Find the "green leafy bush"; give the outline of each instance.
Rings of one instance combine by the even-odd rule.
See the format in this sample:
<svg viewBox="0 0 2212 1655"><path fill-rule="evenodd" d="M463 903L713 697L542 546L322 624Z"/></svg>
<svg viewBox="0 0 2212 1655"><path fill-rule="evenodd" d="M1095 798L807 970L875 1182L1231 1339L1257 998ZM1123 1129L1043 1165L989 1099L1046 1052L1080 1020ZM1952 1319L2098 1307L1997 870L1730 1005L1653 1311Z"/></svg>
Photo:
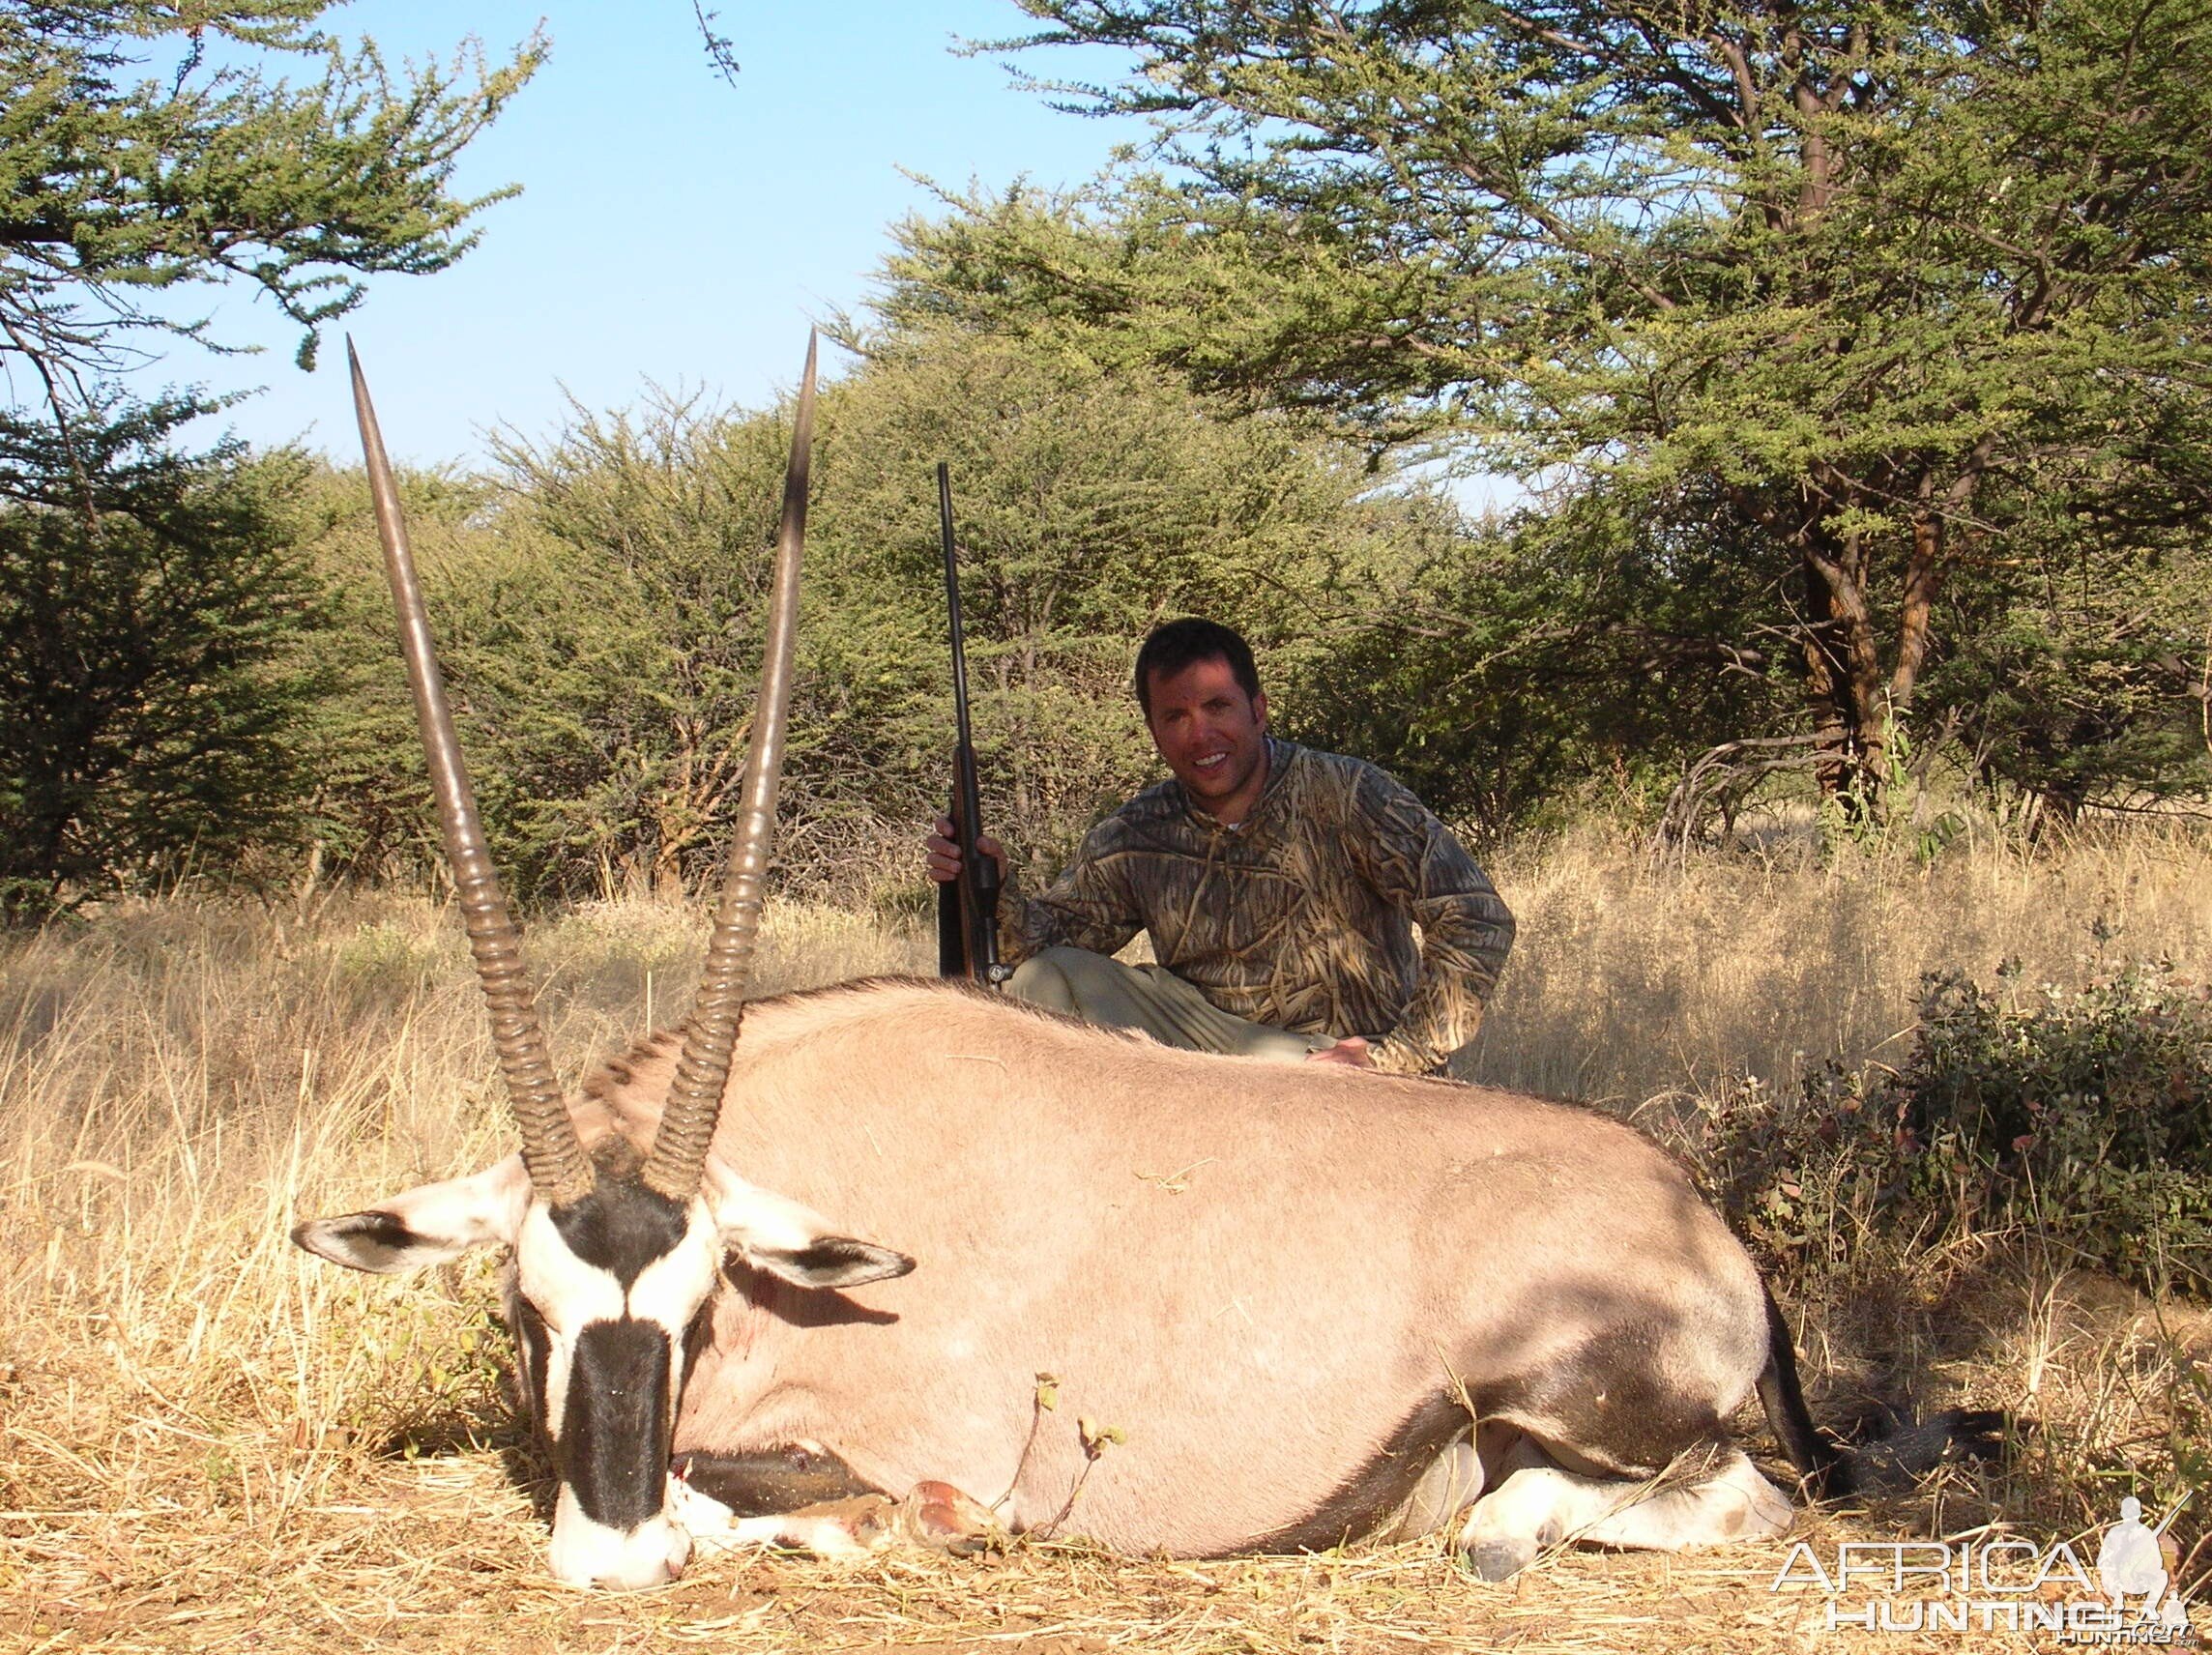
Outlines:
<svg viewBox="0 0 2212 1655"><path fill-rule="evenodd" d="M2182 981L2165 965L2136 965L2078 991L2047 987L2031 998L1984 990L1957 972L1926 977L1913 1049L1902 1070L1823 1068L1792 1099L1747 1080L1703 1109L1689 1149L1708 1186L1753 1245L1775 1263L1799 1267L1838 1256L1847 1237L1870 1226L1916 1239L2004 1227L2040 1235L2090 1263L2156 1291L2171 1284L2212 1292L2212 990Z"/></svg>
<svg viewBox="0 0 2212 1655"><path fill-rule="evenodd" d="M1895 1085L1906 1098L1906 1119L1935 1155L1950 1157L1955 1176L1971 1181L1988 1211L2035 1223L2123 1276L2155 1287L2170 1279L2212 1288L2212 994L2177 980L2168 967L2139 965L2075 993L2047 987L2025 1009L2011 1009L1960 974L1944 973L1927 979L1915 1053Z"/></svg>
<svg viewBox="0 0 2212 1655"><path fill-rule="evenodd" d="M1778 1090L1758 1077L1741 1077L1716 1096L1702 1099L1685 1147L1701 1182L1769 1271L1795 1279L1848 1262L1853 1238L1871 1228L1905 1229L1929 1205L1926 1178L1916 1176L1916 1144L1894 1100L1865 1084L1866 1077L1831 1064L1810 1077L1796 1094Z"/></svg>

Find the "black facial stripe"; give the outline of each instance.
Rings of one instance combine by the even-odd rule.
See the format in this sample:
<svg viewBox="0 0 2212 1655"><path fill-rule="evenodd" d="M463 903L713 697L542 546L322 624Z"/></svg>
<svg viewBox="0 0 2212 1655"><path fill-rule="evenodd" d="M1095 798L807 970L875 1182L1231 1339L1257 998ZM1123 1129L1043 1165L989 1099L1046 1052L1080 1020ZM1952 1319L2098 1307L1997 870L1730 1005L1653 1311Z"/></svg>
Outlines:
<svg viewBox="0 0 2212 1655"><path fill-rule="evenodd" d="M542 1432L550 1426L546 1411L546 1389L551 1342L549 1331L543 1319L533 1304L518 1293L513 1295L513 1324L521 1357L523 1397L530 1416Z"/></svg>
<svg viewBox="0 0 2212 1655"><path fill-rule="evenodd" d="M687 1215L684 1206L636 1183L601 1176L588 1194L570 1204L551 1208L549 1216L558 1234L579 1261L613 1273L626 1292L647 1266L674 1251L686 1233Z"/></svg>
<svg viewBox="0 0 2212 1655"><path fill-rule="evenodd" d="M670 1386L672 1354L668 1333L655 1322L627 1319L588 1323L577 1336L572 1354L557 1454L561 1480L573 1494L583 1514L600 1524L623 1531L633 1529L662 1510L671 1445Z"/></svg>

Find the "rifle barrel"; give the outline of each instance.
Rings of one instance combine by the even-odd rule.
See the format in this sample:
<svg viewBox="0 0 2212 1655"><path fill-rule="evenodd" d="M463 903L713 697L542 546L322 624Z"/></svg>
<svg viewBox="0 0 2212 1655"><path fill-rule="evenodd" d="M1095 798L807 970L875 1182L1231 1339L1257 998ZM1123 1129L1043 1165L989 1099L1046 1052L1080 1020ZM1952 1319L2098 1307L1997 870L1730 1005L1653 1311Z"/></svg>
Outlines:
<svg viewBox="0 0 2212 1655"><path fill-rule="evenodd" d="M943 893L940 912L940 974L963 975L997 986L1000 976L997 947L997 912L1001 881L996 860L979 853L975 845L980 833L979 787L972 735L957 558L947 463L938 462L937 477L956 724L952 810L955 842L961 854L961 869L953 890Z"/></svg>
<svg viewBox="0 0 2212 1655"><path fill-rule="evenodd" d="M957 740L961 749L973 751L962 612L959 593L956 549L947 463L940 461L936 467L941 521L941 540L944 562L953 680Z"/></svg>

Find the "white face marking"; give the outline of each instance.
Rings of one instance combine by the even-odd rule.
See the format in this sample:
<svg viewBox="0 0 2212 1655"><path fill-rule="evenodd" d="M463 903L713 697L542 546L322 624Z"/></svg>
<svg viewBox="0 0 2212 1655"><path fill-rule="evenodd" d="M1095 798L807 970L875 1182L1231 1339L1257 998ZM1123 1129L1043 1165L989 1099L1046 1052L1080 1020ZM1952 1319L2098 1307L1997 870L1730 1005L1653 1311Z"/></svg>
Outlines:
<svg viewBox="0 0 2212 1655"><path fill-rule="evenodd" d="M705 1202L694 1197L688 1212L686 1234L676 1248L642 1270L628 1291L626 1303L628 1315L661 1324L678 1347L694 1315L713 1291L718 1276L724 1247Z"/></svg>
<svg viewBox="0 0 2212 1655"><path fill-rule="evenodd" d="M710 1158L701 1195L688 1204L682 1234L666 1252L645 1263L626 1288L619 1272L580 1258L533 1194L521 1156L512 1154L482 1173L403 1193L375 1209L301 1226L295 1236L304 1247L356 1268L392 1271L451 1258L475 1245L510 1244L519 1334L530 1365L541 1364L538 1424L549 1439L561 1437L580 1342L593 1324L642 1323L664 1337L670 1429L677 1413L686 1334L717 1285L726 1253L759 1251L769 1267L804 1286L878 1279L912 1267L912 1261L843 1235L804 1205L749 1184ZM690 1539L676 1514L663 1466L641 1489L631 1467L615 1465L616 1507L633 1512L655 1485L663 1488L659 1510L626 1532L587 1516L572 1485L558 1494L550 1562L557 1577L579 1586L647 1587L676 1577L690 1552ZM613 1337L604 1349L646 1356L655 1342L634 1331ZM790 1259L823 1247L830 1263Z"/></svg>
<svg viewBox="0 0 2212 1655"><path fill-rule="evenodd" d="M545 1346L540 1424L549 1439L560 1439L580 1343L594 1324L641 1323L663 1334L670 1429L678 1412L685 1335L715 1289L727 1252L799 1255L822 1245L845 1250L831 1263L875 1272L864 1280L911 1266L911 1261L841 1235L805 1205L750 1184L710 1159L701 1193L687 1205L683 1234L663 1253L643 1263L626 1288L618 1271L578 1257L544 1205L532 1202L514 1232L515 1291L542 1325ZM630 1531L619 1530L587 1515L564 1466L565 1480L557 1497L550 1564L557 1577L570 1584L633 1589L660 1584L680 1572L692 1545L663 1472L660 1509Z"/></svg>
<svg viewBox="0 0 2212 1655"><path fill-rule="evenodd" d="M534 1200L515 1243L516 1266L524 1292L538 1309L552 1331L569 1337L589 1321L620 1319L626 1298L619 1281L611 1271L577 1259L551 1220L549 1207Z"/></svg>
<svg viewBox="0 0 2212 1655"><path fill-rule="evenodd" d="M543 1319L548 1336L543 1422L548 1438L557 1438L565 1414L575 1337L589 1323L629 1318L655 1323L668 1335L671 1360L678 1364L669 1387L671 1418L680 1401L681 1350L691 1320L713 1291L719 1274L723 1243L704 1199L694 1198L688 1210L685 1234L673 1249L647 1265L626 1292L615 1272L576 1257L550 1218L548 1207L534 1202L522 1222L515 1245L518 1289Z"/></svg>
<svg viewBox="0 0 2212 1655"><path fill-rule="evenodd" d="M619 1320L625 1295L614 1273L577 1259L551 1221L546 1205L534 1201L515 1241L515 1262L519 1291L542 1318L548 1339L541 1424L548 1439L557 1439L564 1420L575 1335L582 1327L595 1321Z"/></svg>
<svg viewBox="0 0 2212 1655"><path fill-rule="evenodd" d="M532 1204L514 1242L518 1290L544 1322L547 1341L541 1423L549 1439L558 1439L565 1419L577 1339L594 1322L643 1321L659 1329L667 1340L669 1426L679 1406L684 1341L690 1322L717 1285L724 1247L707 1202L696 1198L690 1204L684 1234L669 1251L647 1263L626 1290L616 1272L576 1257L542 1205ZM658 1512L629 1531L597 1522L584 1512L572 1487L564 1482L557 1497L548 1566L563 1582L581 1587L626 1590L655 1587L679 1576L691 1551L691 1539L665 1493Z"/></svg>

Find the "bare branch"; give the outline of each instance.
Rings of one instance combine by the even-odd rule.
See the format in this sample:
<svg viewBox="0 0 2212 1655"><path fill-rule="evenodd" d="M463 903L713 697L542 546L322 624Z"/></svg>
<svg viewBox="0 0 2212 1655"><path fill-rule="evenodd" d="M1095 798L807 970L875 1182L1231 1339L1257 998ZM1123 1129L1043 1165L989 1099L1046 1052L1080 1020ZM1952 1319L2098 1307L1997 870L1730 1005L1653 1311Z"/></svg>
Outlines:
<svg viewBox="0 0 2212 1655"><path fill-rule="evenodd" d="M694 16L709 63L719 78L732 88L736 88L741 67L734 56L734 42L727 36L717 32L715 26L719 22L720 12L705 10L702 0L693 0Z"/></svg>

